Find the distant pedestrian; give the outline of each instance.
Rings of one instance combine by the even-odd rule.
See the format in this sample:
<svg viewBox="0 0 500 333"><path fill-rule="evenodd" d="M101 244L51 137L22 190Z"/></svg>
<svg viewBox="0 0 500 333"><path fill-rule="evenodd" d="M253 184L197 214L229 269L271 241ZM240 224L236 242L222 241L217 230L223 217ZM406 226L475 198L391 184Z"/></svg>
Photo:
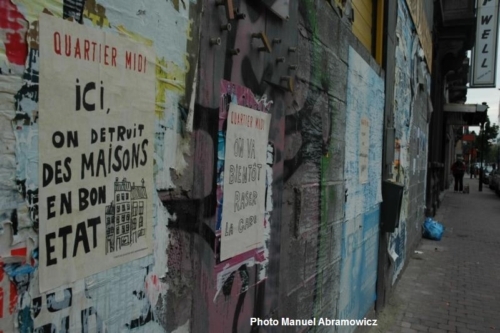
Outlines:
<svg viewBox="0 0 500 333"><path fill-rule="evenodd" d="M475 168L474 164L471 163L470 168L470 179L472 179L475 174Z"/></svg>
<svg viewBox="0 0 500 333"><path fill-rule="evenodd" d="M463 179L466 167L461 158L458 158L456 162L452 165L451 169L455 180L454 183L454 191L456 192L458 191L463 192Z"/></svg>

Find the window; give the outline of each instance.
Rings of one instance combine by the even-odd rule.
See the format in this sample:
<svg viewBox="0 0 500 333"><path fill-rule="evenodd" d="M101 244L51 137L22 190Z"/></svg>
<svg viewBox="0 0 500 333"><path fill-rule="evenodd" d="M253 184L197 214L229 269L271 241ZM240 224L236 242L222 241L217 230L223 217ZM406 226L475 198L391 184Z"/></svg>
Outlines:
<svg viewBox="0 0 500 333"><path fill-rule="evenodd" d="M143 226L143 218L141 215L139 218L139 228L142 228Z"/></svg>
<svg viewBox="0 0 500 333"><path fill-rule="evenodd" d="M135 218L133 218L132 223L132 229L136 229L137 221L137 219Z"/></svg>
<svg viewBox="0 0 500 333"><path fill-rule="evenodd" d="M119 234L119 227L116 227L116 234Z"/></svg>
<svg viewBox="0 0 500 333"><path fill-rule="evenodd" d="M126 233L125 229L125 225L123 225L122 228L122 233Z"/></svg>
<svg viewBox="0 0 500 333"><path fill-rule="evenodd" d="M125 214L121 215L122 217L122 222L125 222Z"/></svg>
<svg viewBox="0 0 500 333"><path fill-rule="evenodd" d="M108 215L107 220L107 224L110 224L111 223L111 219Z"/></svg>
<svg viewBox="0 0 500 333"><path fill-rule="evenodd" d="M127 203L127 210L130 210L130 203Z"/></svg>
<svg viewBox="0 0 500 333"><path fill-rule="evenodd" d="M126 193L126 200L130 199L129 198L129 193Z"/></svg>
<svg viewBox="0 0 500 333"><path fill-rule="evenodd" d="M139 214L143 215L141 214L143 214L143 210L144 202L141 201L139 205Z"/></svg>
<svg viewBox="0 0 500 333"><path fill-rule="evenodd" d="M122 206L118 205L117 206L117 211L119 214L120 211L120 207Z"/></svg>
<svg viewBox="0 0 500 333"><path fill-rule="evenodd" d="M126 232L129 232L129 224L127 224L126 227Z"/></svg>
<svg viewBox="0 0 500 333"><path fill-rule="evenodd" d="M117 202L121 201L120 200L120 195L118 194L117 193L116 198Z"/></svg>
<svg viewBox="0 0 500 333"><path fill-rule="evenodd" d="M130 221L130 214L127 213L126 216L126 220L127 222Z"/></svg>
<svg viewBox="0 0 500 333"><path fill-rule="evenodd" d="M125 195L123 192L121 195L121 199L124 200L125 200Z"/></svg>

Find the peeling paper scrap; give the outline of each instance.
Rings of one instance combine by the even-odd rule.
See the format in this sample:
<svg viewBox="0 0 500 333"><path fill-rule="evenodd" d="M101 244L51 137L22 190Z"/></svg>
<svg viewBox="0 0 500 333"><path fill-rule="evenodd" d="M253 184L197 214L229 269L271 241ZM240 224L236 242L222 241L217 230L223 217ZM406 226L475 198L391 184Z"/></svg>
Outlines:
<svg viewBox="0 0 500 333"><path fill-rule="evenodd" d="M394 248L390 248L388 251L390 257L393 263L397 260L399 256L398 255L395 251Z"/></svg>

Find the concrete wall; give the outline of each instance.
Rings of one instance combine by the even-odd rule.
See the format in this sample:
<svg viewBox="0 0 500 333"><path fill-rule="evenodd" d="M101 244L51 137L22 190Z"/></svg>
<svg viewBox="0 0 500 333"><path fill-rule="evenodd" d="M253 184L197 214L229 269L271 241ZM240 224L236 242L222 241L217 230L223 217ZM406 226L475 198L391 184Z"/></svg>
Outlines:
<svg viewBox="0 0 500 333"><path fill-rule="evenodd" d="M384 73L367 50L354 36L348 18L349 2L335 4L324 1L257 1L235 0L232 14L210 0L153 0L146 3L129 0L0 0L0 176L1 256L0 279L5 300L0 329L46 332L66 327L76 331L127 332L251 332L250 317L306 319L316 317L363 319L375 302L380 191L382 175L384 96ZM38 87L39 73L38 16L49 11L53 16L154 48L156 81L154 135L153 253L40 294L38 281L39 223L47 222L38 216L39 167L38 130ZM265 187L263 231L256 247L220 261L221 237L225 231L222 218L228 101L271 115L268 143L256 148L265 153L264 180ZM401 147L396 174L406 187L401 226L390 243L402 259L417 239L425 177L427 81L408 13L400 0L398 19L396 62L396 106L394 122ZM297 332L305 327L261 327L261 331ZM322 326L316 331L333 331L334 327ZM399 272L402 263L396 265L394 276Z"/></svg>

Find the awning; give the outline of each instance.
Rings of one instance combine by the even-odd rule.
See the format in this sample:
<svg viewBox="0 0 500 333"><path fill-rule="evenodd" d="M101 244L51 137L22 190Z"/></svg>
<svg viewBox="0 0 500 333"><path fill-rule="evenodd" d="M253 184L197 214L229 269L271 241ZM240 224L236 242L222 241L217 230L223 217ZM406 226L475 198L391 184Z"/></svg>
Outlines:
<svg viewBox="0 0 500 333"><path fill-rule="evenodd" d="M448 104L444 104L443 110L446 112L454 112L467 113L484 112L486 111L488 107L487 105L479 104L468 104L450 103L446 103Z"/></svg>
<svg viewBox="0 0 500 333"><path fill-rule="evenodd" d="M445 111L448 124L452 125L473 126L478 126L483 123L487 120L487 112L488 106L481 104L468 104L448 103L443 105L443 111Z"/></svg>

